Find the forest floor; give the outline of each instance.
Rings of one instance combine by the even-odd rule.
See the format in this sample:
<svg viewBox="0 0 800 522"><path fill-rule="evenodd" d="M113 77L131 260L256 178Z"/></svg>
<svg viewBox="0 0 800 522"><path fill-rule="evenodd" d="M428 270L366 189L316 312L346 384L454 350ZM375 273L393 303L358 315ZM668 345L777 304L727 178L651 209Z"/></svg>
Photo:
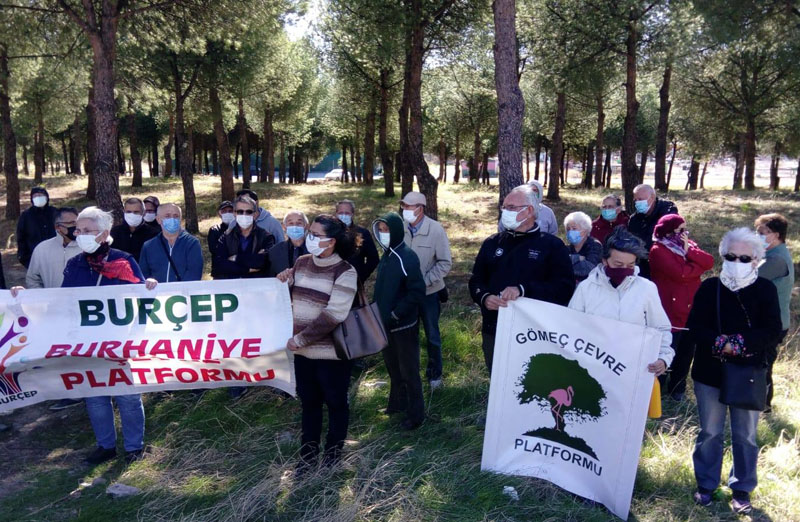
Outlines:
<svg viewBox="0 0 800 522"><path fill-rule="evenodd" d="M225 390L210 390L198 398L188 392L156 393L145 395L147 456L130 467L118 460L90 468L82 460L93 447L93 436L83 407L51 413L43 403L0 416L0 422L12 428L0 434L0 520L30 521L51 520L209 520L456 520L596 521L616 519L610 513L541 480L481 473L480 466L489 383L480 348L480 315L465 291L468 275L481 241L496 230L497 187L442 185L439 190L440 219L450 237L455 263L448 281L451 298L442 311L445 387L432 391L425 385L427 420L416 432L399 431L397 421L377 412L386 403L388 377L380 357L369 361L366 369L354 375L350 393L352 409L346 461L340 469L313 474L298 482L292 477L299 444L300 407L297 401L261 387L232 403ZM634 492L630 521L737 520L724 500L709 508L696 507L691 500L694 484L691 453L697 431L697 418L692 394L682 404L665 400L663 418L648 421ZM760 486L755 490L753 520L800 521L800 342L796 329L791 332L775 368L775 410L758 425ZM800 197L787 192L739 192L713 190L691 193L676 190L670 194L689 223L691 234L703 248L713 253L723 232L735 226L751 226L756 215L771 211L783 212L792 224L790 247L797 263L800 250L796 224L800 222ZM336 199L354 199L361 225L383 212L396 209L396 199L385 199L380 185L371 188L339 185L271 186L255 184L263 205L278 216L295 207L311 215L331 211ZM596 215L601 192L567 188L552 207L559 218L576 209ZM203 233L215 222L219 191L217 178L197 177L195 183ZM58 177L47 182L54 204L88 205L82 194L85 178ZM0 221L0 245L8 283L22 283L24 272L15 259L14 222ZM122 196L157 194L163 201L183 199L179 179L145 179L145 189L133 191L124 177ZM115 501L105 494L106 485L90 485L97 477L142 488L141 495ZM508 484L520 493L515 502L501 492ZM794 325L800 319L794 298ZM724 470L731 465L728 450ZM31 185L23 178L23 192Z"/></svg>

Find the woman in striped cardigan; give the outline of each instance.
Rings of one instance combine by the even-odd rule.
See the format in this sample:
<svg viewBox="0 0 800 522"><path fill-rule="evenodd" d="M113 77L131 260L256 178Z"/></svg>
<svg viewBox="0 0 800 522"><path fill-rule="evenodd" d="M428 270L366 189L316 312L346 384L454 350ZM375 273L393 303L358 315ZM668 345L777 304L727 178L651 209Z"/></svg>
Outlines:
<svg viewBox="0 0 800 522"><path fill-rule="evenodd" d="M337 359L331 332L348 316L357 290L357 275L355 269L346 261L354 252L359 238L334 216L320 215L314 219L306 239L308 254L298 258L293 268L285 270L277 275L278 279L290 285L293 309L293 336L287 341L287 348L295 353L294 361L297 392L302 404L302 432L301 461L297 471L306 471L318 461L322 426L323 404L327 405L329 421L323 460L324 465L333 465L340 460L349 422L348 390L350 381L351 361Z"/></svg>

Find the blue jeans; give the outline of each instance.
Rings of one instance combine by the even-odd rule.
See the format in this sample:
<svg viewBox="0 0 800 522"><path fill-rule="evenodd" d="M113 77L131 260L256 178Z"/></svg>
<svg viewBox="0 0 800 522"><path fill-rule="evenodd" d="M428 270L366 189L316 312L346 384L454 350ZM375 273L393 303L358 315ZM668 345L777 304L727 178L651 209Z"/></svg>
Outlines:
<svg viewBox="0 0 800 522"><path fill-rule="evenodd" d="M426 371L426 376L428 380L437 380L442 378L442 368L443 364L441 347L442 345L439 327L439 323L441 307L438 292L425 296L420 308L420 316L427 340L427 351L428 359Z"/></svg>
<svg viewBox="0 0 800 522"><path fill-rule="evenodd" d="M130 395L120 395L114 397L120 414L124 444L124 449L128 452L143 449L145 418L143 406L140 393ZM111 449L116 448L116 433L114 413L111 396L100 396L98 397L87 397L85 401L88 414L99 446L105 449Z"/></svg>
<svg viewBox="0 0 800 522"><path fill-rule="evenodd" d="M723 448L727 413L730 411L733 464L729 475L728 484L733 490L751 492L757 486L757 476L756 469L759 450L756 441L756 432L760 412L731 407L719 402L720 389L696 382L694 386L698 409L700 428L693 455L693 459L696 481L700 489L711 491L719 486L723 456Z"/></svg>

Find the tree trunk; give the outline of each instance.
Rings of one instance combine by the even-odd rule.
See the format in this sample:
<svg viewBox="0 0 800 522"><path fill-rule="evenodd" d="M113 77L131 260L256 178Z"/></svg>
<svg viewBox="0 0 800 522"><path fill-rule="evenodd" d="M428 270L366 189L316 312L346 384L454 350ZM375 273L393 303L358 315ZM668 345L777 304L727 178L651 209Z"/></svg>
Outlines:
<svg viewBox="0 0 800 522"><path fill-rule="evenodd" d="M559 200L559 180L560 168L564 154L564 146L563 137L566 121L566 101L565 92L557 92L555 126L554 133L552 139L552 153L550 158L549 181L550 182L547 193L547 198L553 201Z"/></svg>
<svg viewBox="0 0 800 522"><path fill-rule="evenodd" d="M456 132L455 141L455 153L454 176L454 183L458 184L460 180L461 170L460 164L461 160L460 141L460 133Z"/></svg>
<svg viewBox="0 0 800 522"><path fill-rule="evenodd" d="M241 143L241 139L237 139L235 154L233 162L233 173L236 179L238 180L240 176L240 160L239 162Z"/></svg>
<svg viewBox="0 0 800 522"><path fill-rule="evenodd" d="M159 177L159 158L158 143L158 139L156 138L153 143L151 147L152 167L150 172L150 176L155 178Z"/></svg>
<svg viewBox="0 0 800 522"><path fill-rule="evenodd" d="M488 186L490 183L490 176L488 168L489 156L488 152L484 151L482 159L481 168L481 175L483 183Z"/></svg>
<svg viewBox="0 0 800 522"><path fill-rule="evenodd" d="M640 184L644 182L644 178L646 173L646 167L649 154L649 150L646 146L641 153L641 163L639 167L638 182Z"/></svg>
<svg viewBox="0 0 800 522"><path fill-rule="evenodd" d="M136 129L135 115L131 113L126 116L130 150L130 155L133 167L133 172L132 187L143 187L143 179L141 164L141 156L138 147L138 141Z"/></svg>
<svg viewBox="0 0 800 522"><path fill-rule="evenodd" d="M545 144L544 147L545 152L544 165L544 185L547 185L547 181L549 176L549 148L547 144Z"/></svg>
<svg viewBox="0 0 800 522"><path fill-rule="evenodd" d="M286 183L286 155L285 136L281 133L280 140L280 147L279 170L279 183Z"/></svg>
<svg viewBox="0 0 800 522"><path fill-rule="evenodd" d="M23 151L23 162L22 160L23 166L23 172L25 176L29 176L29 169L28 152L28 148L26 143L23 143L22 147Z"/></svg>
<svg viewBox="0 0 800 522"><path fill-rule="evenodd" d="M560 185L563 187L566 183L567 178L568 180L569 164L569 146L565 144L564 149L564 153L562 159L560 171L559 175Z"/></svg>
<svg viewBox="0 0 800 522"><path fill-rule="evenodd" d="M5 217L10 220L18 218L20 214L20 188L18 174L16 137L13 130L10 107L9 84L8 52L6 44L0 44L0 123L2 128L3 144L3 170L5 179L6 201Z"/></svg>
<svg viewBox="0 0 800 522"><path fill-rule="evenodd" d="M70 129L69 128L63 133L62 133L60 138L62 149L62 155L65 167L65 174L70 175L71 173L69 161L69 157L66 144L65 135Z"/></svg>
<svg viewBox="0 0 800 522"><path fill-rule="evenodd" d="M438 145L439 167L439 174L437 180L439 182L446 182L445 175L446 177L446 167L447 163L446 146L443 135L440 135L440 139Z"/></svg>
<svg viewBox="0 0 800 522"><path fill-rule="evenodd" d="M88 97L88 102L85 110L87 119L87 139L86 143L87 165L87 199L96 200L96 184L95 169L96 165L95 142L96 137L93 96L94 98L94 89L90 87ZM77 151L78 143L75 143L75 148Z"/></svg>
<svg viewBox="0 0 800 522"><path fill-rule="evenodd" d="M537 136L536 143L535 167L534 174L534 180L538 181L540 176L540 158L542 147L542 141L541 136Z"/></svg>
<svg viewBox="0 0 800 522"><path fill-rule="evenodd" d="M182 85L182 75L175 60L172 64L173 82L173 88L175 99L175 123L176 149L179 159L179 172L183 186L184 204L183 212L186 230L190 233L197 234L199 230L196 203L196 198L193 183L192 160L193 152L188 142L184 126L184 103L192 88L194 82L191 82L184 92Z"/></svg>
<svg viewBox="0 0 800 522"><path fill-rule="evenodd" d="M781 151L782 145L780 141L777 141L775 144L771 163L770 176L770 190L777 191L779 188L780 179L779 174L779 168Z"/></svg>
<svg viewBox="0 0 800 522"><path fill-rule="evenodd" d="M170 109L169 114L169 131L167 144L164 148L165 166L164 173L164 177L167 178L171 177L172 173L172 165L173 161L171 152L174 144L175 131L174 122L174 114Z"/></svg>
<svg viewBox="0 0 800 522"><path fill-rule="evenodd" d="M525 152L525 181L527 184L530 180L530 147L526 147Z"/></svg>
<svg viewBox="0 0 800 522"><path fill-rule="evenodd" d="M379 154L381 159L384 181L384 196L389 197L394 197L393 172L394 163L391 152L388 146L388 120L389 98L389 70L383 69L380 72L380 92L379 115Z"/></svg>
<svg viewBox="0 0 800 522"><path fill-rule="evenodd" d="M208 152L206 145L206 143L205 136L203 136L202 156L206 175L210 175L211 174L211 170L209 165Z"/></svg>
<svg viewBox="0 0 800 522"><path fill-rule="evenodd" d="M696 190L699 174L699 164L696 160L694 155L693 155L690 162L690 167L688 173L687 180L684 190Z"/></svg>
<svg viewBox="0 0 800 522"><path fill-rule="evenodd" d="M739 146L736 158L736 162L732 186L733 190L742 189L743 184L743 180L745 157L745 134L741 133L739 139Z"/></svg>
<svg viewBox="0 0 800 522"><path fill-rule="evenodd" d="M342 147L342 171L341 182L346 184L349 180L348 160L347 153L348 151L346 143L343 142Z"/></svg>
<svg viewBox="0 0 800 522"><path fill-rule="evenodd" d="M755 122L753 118L748 118L744 144L744 163L745 167L744 180L745 190L755 190L755 171L756 149L756 137Z"/></svg>
<svg viewBox="0 0 800 522"><path fill-rule="evenodd" d="M703 165L703 168L702 173L700 177L700 189L704 189L704 180L707 172L708 162L709 161L705 161Z"/></svg>
<svg viewBox="0 0 800 522"><path fill-rule="evenodd" d="M662 85L659 92L660 101L659 118L656 140L654 185L656 190L663 191L667 191L666 174L666 161L668 134L669 112L671 107L671 103L669 99L670 83L672 70L672 62L670 58L664 70Z"/></svg>
<svg viewBox="0 0 800 522"><path fill-rule="evenodd" d="M794 192L800 192L800 158L798 158L798 162L796 176L795 184L794 188Z"/></svg>
<svg viewBox="0 0 800 522"><path fill-rule="evenodd" d="M126 175L126 162L122 151L121 144L120 134L118 132L117 137L117 144L116 142L117 150L117 158L118 174L122 176Z"/></svg>
<svg viewBox="0 0 800 522"><path fill-rule="evenodd" d="M219 157L218 148L216 140L216 136L215 135L211 145L211 151L212 173L214 176L218 176L220 170L219 161Z"/></svg>
<svg viewBox="0 0 800 522"><path fill-rule="evenodd" d="M243 104L243 99L239 96L238 103L239 140L241 144L242 164L242 178L243 182L242 187L249 190L251 184L250 161L250 152L247 131L247 124Z"/></svg>
<svg viewBox="0 0 800 522"><path fill-rule="evenodd" d="M233 201L235 194L233 178L233 168L231 164L230 149L227 132L224 127L222 116L221 102L216 84L212 82L209 88L209 102L211 110L213 123L213 127L218 157L220 173L221 197L222 201Z"/></svg>
<svg viewBox="0 0 800 522"><path fill-rule="evenodd" d="M69 128L72 154L72 162L70 170L72 174L81 175L82 152L81 147L82 142L81 135L81 122L79 117L77 114L72 124Z"/></svg>
<svg viewBox="0 0 800 522"><path fill-rule="evenodd" d="M583 185L586 189L591 189L593 185L593 162L595 158L594 144L590 144L587 148L586 152L585 161L585 167Z"/></svg>
<svg viewBox="0 0 800 522"><path fill-rule="evenodd" d="M481 142L480 129L478 126L475 131L473 147L473 155L469 170L469 181L476 184L479 180L479 164L481 152Z"/></svg>
<svg viewBox="0 0 800 522"><path fill-rule="evenodd" d="M672 152L671 156L668 170L666 176L665 191L669 191L670 181L671 183L672 171L673 167L677 149L677 140L672 141Z"/></svg>
<svg viewBox="0 0 800 522"><path fill-rule="evenodd" d="M274 183L274 140L272 116L272 111L268 108L264 108L264 115L262 132L263 134L261 160L261 169L259 181L264 182Z"/></svg>
<svg viewBox="0 0 800 522"><path fill-rule="evenodd" d="M626 112L623 131L622 164L622 183L626 209L632 213L634 209L633 190L638 180L638 171L636 163L637 143L637 137L636 122L639 105L636 95L637 65L637 48L639 36L636 27L636 21L630 20L628 24L628 33L626 41L626 80L625 84L626 98Z"/></svg>
<svg viewBox="0 0 800 522"><path fill-rule="evenodd" d="M363 172L364 184L368 185L372 185L374 181L375 144L376 105L376 100L373 93L373 97L368 108L365 121L364 140L364 165Z"/></svg>
<svg viewBox="0 0 800 522"><path fill-rule="evenodd" d="M34 176L34 182L38 185L42 183L45 170L45 150L44 141L45 137L44 132L44 120L41 106L40 105L36 107L37 119L37 133L38 139L35 139L34 146L34 165L35 169Z"/></svg>
<svg viewBox="0 0 800 522"><path fill-rule="evenodd" d="M596 97L597 121L597 125L595 139L596 144L595 171L594 187L599 187L603 186L603 164L604 142L604 123L605 119L604 106L604 101L602 95Z"/></svg>
<svg viewBox="0 0 800 522"><path fill-rule="evenodd" d="M351 150L354 152L354 158L353 167L355 174L357 183L362 183L363 174L361 164L361 140L359 123L356 117L355 126L355 141L353 146Z"/></svg>
<svg viewBox="0 0 800 522"><path fill-rule="evenodd" d="M610 188L611 184L612 173L611 162L611 148L607 146L606 151L606 155L604 165L604 180L606 188Z"/></svg>
<svg viewBox="0 0 800 522"><path fill-rule="evenodd" d="M523 184L522 157L522 125L524 114L524 100L519 86L518 59L519 54L516 33L516 0L494 0L493 5L495 42L493 48L495 67L495 84L497 96L498 118L498 159L500 192L499 199L501 204L507 194L514 188Z"/></svg>
<svg viewBox="0 0 800 522"><path fill-rule="evenodd" d="M293 172L292 176L295 184L304 182L303 154L301 146L296 146L294 150L294 156L292 170Z"/></svg>

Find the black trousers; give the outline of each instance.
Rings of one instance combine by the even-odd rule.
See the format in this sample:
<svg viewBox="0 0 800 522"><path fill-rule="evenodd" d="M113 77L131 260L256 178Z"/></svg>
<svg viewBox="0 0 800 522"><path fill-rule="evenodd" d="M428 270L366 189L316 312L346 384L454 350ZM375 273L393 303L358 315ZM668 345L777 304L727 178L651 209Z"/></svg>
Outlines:
<svg viewBox="0 0 800 522"><path fill-rule="evenodd" d="M496 325L492 325L492 328L483 327L481 332L482 334L482 349L484 356L485 363L490 375L491 375L496 332Z"/></svg>
<svg viewBox="0 0 800 522"><path fill-rule="evenodd" d="M388 332L389 345L382 352L390 379L390 392L387 410L400 412L405 411L409 420L414 423L422 423L425 414L420 367L419 322L412 327L395 332Z"/></svg>
<svg viewBox="0 0 800 522"><path fill-rule="evenodd" d="M306 461L315 459L319 452L323 415L323 403L328 409L328 430L326 440L325 452L335 456L342 451L349 424L349 414L348 391L350 381L351 361L312 359L297 354L294 359L297 392L302 404L302 433L301 458Z"/></svg>

